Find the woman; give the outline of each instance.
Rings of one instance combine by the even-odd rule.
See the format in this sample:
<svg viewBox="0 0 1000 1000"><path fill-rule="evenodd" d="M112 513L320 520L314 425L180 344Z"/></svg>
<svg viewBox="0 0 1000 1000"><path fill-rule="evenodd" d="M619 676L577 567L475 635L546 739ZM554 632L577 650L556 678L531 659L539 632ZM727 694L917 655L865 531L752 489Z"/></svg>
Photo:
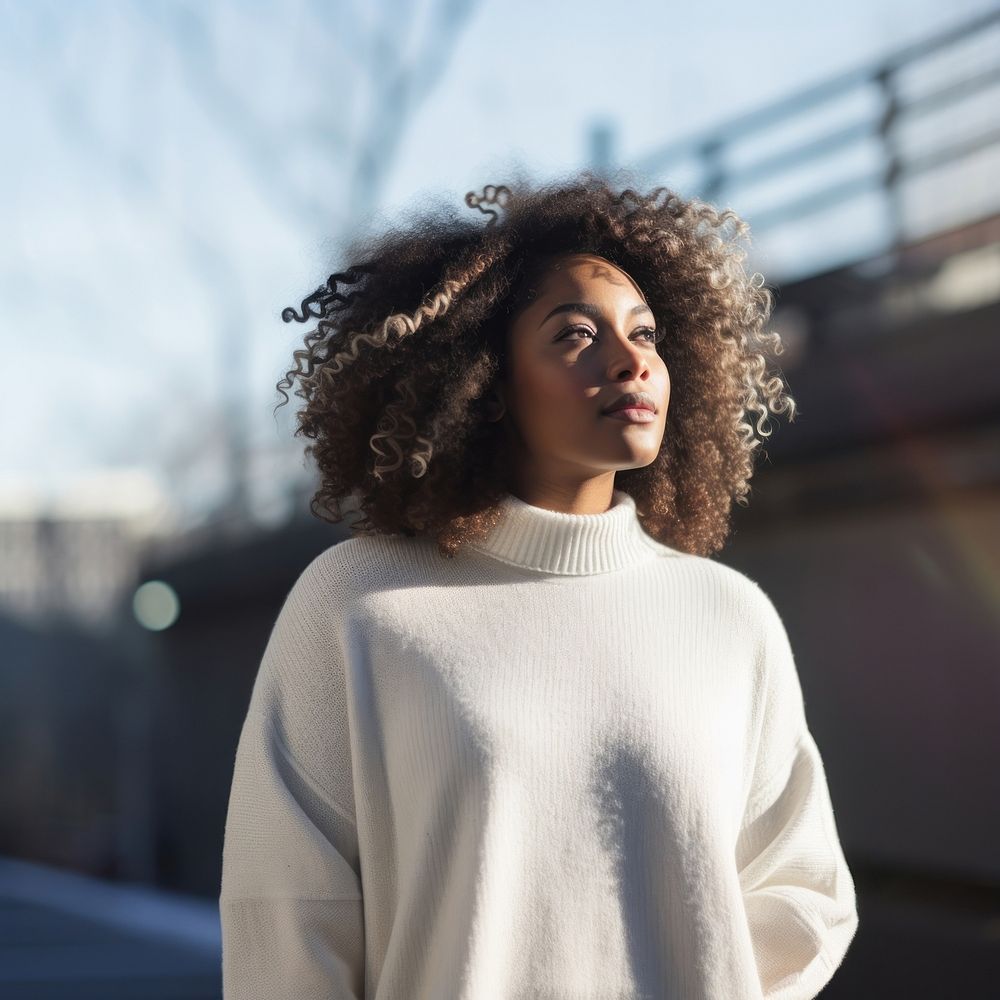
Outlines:
<svg viewBox="0 0 1000 1000"><path fill-rule="evenodd" d="M585 173L565 184L489 188L465 200L491 214L487 224L431 213L354 249L358 264L337 275L284 318L320 320L278 388L300 381L299 432L309 437L322 480L311 509L341 521L348 498L363 514L352 537L325 550L303 571L281 609L263 656L237 752L226 827L221 894L225 998L333 998L669 998L814 998L840 965L857 927L854 885L840 845L821 758L809 730L792 651L776 608L754 580L708 557L725 544L733 500L744 503L766 415L795 409L765 357L772 294L743 269L745 222L660 188L645 197Z"/></svg>

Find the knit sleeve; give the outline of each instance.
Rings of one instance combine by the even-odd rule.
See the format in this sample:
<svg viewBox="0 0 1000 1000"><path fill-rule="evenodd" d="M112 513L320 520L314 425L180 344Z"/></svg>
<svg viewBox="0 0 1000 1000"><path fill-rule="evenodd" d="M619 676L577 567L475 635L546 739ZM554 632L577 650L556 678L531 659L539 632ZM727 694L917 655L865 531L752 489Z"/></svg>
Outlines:
<svg viewBox="0 0 1000 1000"><path fill-rule="evenodd" d="M821 755L807 724L801 687L787 633L774 605L761 590L763 613L761 641L761 722L753 783L745 808L736 850L739 879L764 1000L811 1000L827 984L842 961L858 926L854 883L840 843Z"/></svg>
<svg viewBox="0 0 1000 1000"><path fill-rule="evenodd" d="M302 572L283 604L264 651L237 747L224 836L220 906L224 1000L359 1000L364 996L365 960L363 897L355 814L346 689L328 550Z"/></svg>

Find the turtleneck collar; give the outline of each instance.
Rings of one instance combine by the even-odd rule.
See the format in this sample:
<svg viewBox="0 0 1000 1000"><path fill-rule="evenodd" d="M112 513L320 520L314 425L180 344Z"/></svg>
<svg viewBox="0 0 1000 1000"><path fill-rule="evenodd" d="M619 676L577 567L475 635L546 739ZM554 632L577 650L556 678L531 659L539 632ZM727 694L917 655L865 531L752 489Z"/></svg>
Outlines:
<svg viewBox="0 0 1000 1000"><path fill-rule="evenodd" d="M634 499L626 492L614 489L612 505L607 511L593 514L576 514L554 511L532 505L509 493L501 501L502 518L486 539L469 544L470 548L512 565L545 573L569 575L592 575L623 569L663 551L663 546L645 532L639 519Z"/></svg>

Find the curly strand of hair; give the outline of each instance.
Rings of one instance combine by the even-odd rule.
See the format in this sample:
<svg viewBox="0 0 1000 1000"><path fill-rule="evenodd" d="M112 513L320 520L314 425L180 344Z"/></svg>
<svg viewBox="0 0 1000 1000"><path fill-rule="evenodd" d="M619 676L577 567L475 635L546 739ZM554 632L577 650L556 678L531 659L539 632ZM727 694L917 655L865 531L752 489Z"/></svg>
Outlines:
<svg viewBox="0 0 1000 1000"><path fill-rule="evenodd" d="M283 405L289 403L289 397L287 391L294 384L293 377L311 376L314 366L312 361L314 344L320 337L319 333L313 332L306 335L305 342L305 349L297 349L293 351L293 358L295 362L295 367L288 370L276 385L276 389L284 397L282 402L277 403L272 415ZM294 393L304 399L305 393L301 387ZM305 368L301 367L304 362Z"/></svg>
<svg viewBox="0 0 1000 1000"><path fill-rule="evenodd" d="M374 468L374 476L381 481L386 473L394 471L401 466L404 454L402 443L410 438L416 437L418 445L411 457L411 467L415 477L419 478L425 474L433 451L433 440L416 434L417 429L409 411L414 410L418 398L415 387L415 377L407 374L394 384L398 399L387 405L377 428L378 432L369 439L370 446L377 456ZM485 251L477 252L467 265L465 272L461 277L447 280L443 283L449 290L441 314L451 307L461 291L467 288L501 257L504 248L497 246L492 254ZM382 461L387 454L379 448L376 442L383 437L395 453L395 462L390 465ZM400 418L409 426L409 430L400 430Z"/></svg>
<svg viewBox="0 0 1000 1000"><path fill-rule="evenodd" d="M300 302L301 313L291 306L282 309L281 317L284 322L295 321L301 323L307 322L310 318L325 317L329 315L335 302L347 305L362 294L358 289L346 295L337 291L337 283L354 284L363 273L374 273L377 269L374 265L358 264L351 267L346 271L331 274L324 284Z"/></svg>
<svg viewBox="0 0 1000 1000"><path fill-rule="evenodd" d="M283 322L305 322L311 317L321 318L316 329L307 333L304 338L304 349L295 349L292 355L295 366L287 370L275 386L284 399L275 406L272 415L290 400L286 390L292 387L295 377L300 378L305 385L311 380L319 360L317 348L324 344L335 327L330 318L334 311L345 308L364 293L357 289L345 295L337 291L338 283L356 283L362 274L377 272L377 266L366 263L361 263L350 267L347 271L334 273L329 276L326 283L301 302L302 313L298 313L293 307L286 307L281 314ZM307 394L301 384L295 395L305 399Z"/></svg>
<svg viewBox="0 0 1000 1000"><path fill-rule="evenodd" d="M417 404L418 399L415 389L415 376L411 374L401 377L394 386L398 398L387 405L377 424L378 433L371 436L369 443L376 456L373 472L374 477L378 480L383 480L386 474L401 467L405 456L401 442L414 436L417 428L412 413ZM395 454L395 463L388 464L381 460L388 456L378 445L377 440L384 438ZM404 423L408 426L409 430L399 430Z"/></svg>
<svg viewBox="0 0 1000 1000"><path fill-rule="evenodd" d="M486 204L498 204L501 208L505 208L513 196L513 192L505 185L495 185L489 184L484 187L482 195L478 195L472 190L465 195L465 203L471 208L478 208L482 213L490 216L487 228L494 226L498 220L499 214L496 210L482 207Z"/></svg>
<svg viewBox="0 0 1000 1000"><path fill-rule="evenodd" d="M450 278L442 280L437 287L412 313L398 312L388 316L375 333L354 332L346 349L337 353L328 362L329 373L339 373L347 364L356 362L360 354L360 344L366 343L374 347L385 347L394 333L399 340L413 334L425 324L432 322L448 311L454 298L478 275L470 272L463 281Z"/></svg>
<svg viewBox="0 0 1000 1000"><path fill-rule="evenodd" d="M403 457L403 451L393 435L396 425L389 416L383 416L376 425L382 433L371 436L369 443L372 449L377 455L372 472L375 479L380 481L384 479L386 473L394 471L402 465ZM376 443L376 439L384 436L387 444L395 451L396 461L391 465L381 462L387 455Z"/></svg>
<svg viewBox="0 0 1000 1000"><path fill-rule="evenodd" d="M354 363L360 355L360 344L366 343L373 347L386 347L393 332L400 339L413 333L446 313L460 294L477 280L504 255L505 248L504 244L499 244L491 251L476 249L470 260L451 269L451 276L444 277L413 313L395 312L382 321L380 328L374 334L355 330L346 349L325 360L320 378L329 378L341 372L347 363Z"/></svg>

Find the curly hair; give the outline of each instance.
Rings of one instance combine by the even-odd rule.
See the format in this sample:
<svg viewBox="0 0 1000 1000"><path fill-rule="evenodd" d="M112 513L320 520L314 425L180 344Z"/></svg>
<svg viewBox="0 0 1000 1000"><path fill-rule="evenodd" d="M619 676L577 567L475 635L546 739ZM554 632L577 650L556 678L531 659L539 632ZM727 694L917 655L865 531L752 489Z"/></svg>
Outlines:
<svg viewBox="0 0 1000 1000"><path fill-rule="evenodd" d="M648 466L616 472L615 487L631 495L648 534L677 549L707 557L722 548L729 534L733 499L746 507L756 450L767 435L768 412L796 414L796 405L779 374L769 370L765 348L782 353L780 335L764 331L775 301L761 274L745 271L749 225L732 211L658 187L644 195L628 187L616 194L607 180L587 170L565 180L487 186L481 195L467 193L466 204L491 218L459 218L454 209L412 211L409 226L359 238L347 251L355 262L282 315L284 322L319 320L293 355L295 364L275 386L285 398L297 378L302 399L295 432L314 441L305 450L317 463L322 482L309 503L312 514L335 524L346 516L341 502L350 497L363 517L351 528L361 532L433 537L442 556L453 557L464 542L483 538L498 522L507 485L499 424L488 419L488 395L507 370L507 330L519 311L529 302L550 261L563 254L588 253L605 258L635 277L665 334L656 346L670 372L672 388L666 430L657 458Z"/></svg>

